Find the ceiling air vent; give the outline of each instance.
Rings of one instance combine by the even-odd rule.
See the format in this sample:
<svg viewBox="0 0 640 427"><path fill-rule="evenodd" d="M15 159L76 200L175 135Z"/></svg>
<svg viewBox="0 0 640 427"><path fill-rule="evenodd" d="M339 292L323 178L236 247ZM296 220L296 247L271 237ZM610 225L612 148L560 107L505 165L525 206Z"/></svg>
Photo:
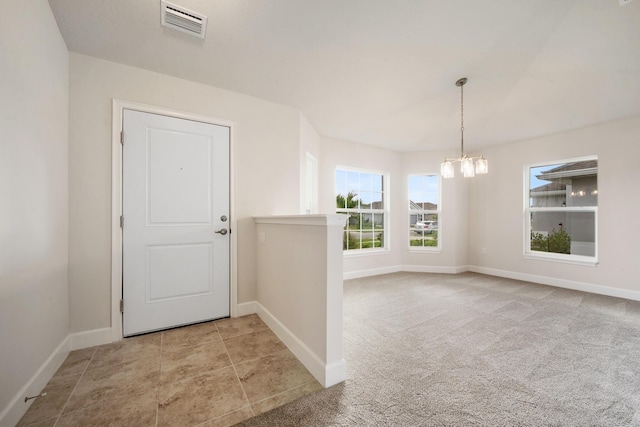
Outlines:
<svg viewBox="0 0 640 427"><path fill-rule="evenodd" d="M206 29L207 17L163 0L161 0L161 25L172 28L204 39Z"/></svg>

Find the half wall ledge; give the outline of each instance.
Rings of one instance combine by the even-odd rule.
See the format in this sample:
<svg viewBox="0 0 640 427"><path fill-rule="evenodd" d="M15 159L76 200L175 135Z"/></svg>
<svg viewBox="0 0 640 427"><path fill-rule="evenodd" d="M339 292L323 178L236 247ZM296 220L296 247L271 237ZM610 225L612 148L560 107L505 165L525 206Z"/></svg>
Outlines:
<svg viewBox="0 0 640 427"><path fill-rule="evenodd" d="M342 332L343 322L343 277L342 235L347 216L336 214L320 215L296 215L253 217L256 225L257 285L257 313L325 388L343 381L346 376L346 368L343 356Z"/></svg>

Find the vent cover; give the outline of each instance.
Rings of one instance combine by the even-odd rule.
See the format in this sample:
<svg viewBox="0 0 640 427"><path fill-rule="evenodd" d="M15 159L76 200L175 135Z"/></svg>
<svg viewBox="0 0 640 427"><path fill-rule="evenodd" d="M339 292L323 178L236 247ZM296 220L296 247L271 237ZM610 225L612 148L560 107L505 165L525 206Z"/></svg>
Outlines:
<svg viewBox="0 0 640 427"><path fill-rule="evenodd" d="M161 25L196 36L200 38L204 39L206 30L207 17L163 0L161 0Z"/></svg>

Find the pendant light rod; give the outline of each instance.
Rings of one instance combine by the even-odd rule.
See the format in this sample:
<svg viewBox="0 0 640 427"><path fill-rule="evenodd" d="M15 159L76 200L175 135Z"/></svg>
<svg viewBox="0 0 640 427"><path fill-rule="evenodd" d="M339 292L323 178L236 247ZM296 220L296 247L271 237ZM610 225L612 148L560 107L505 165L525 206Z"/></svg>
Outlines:
<svg viewBox="0 0 640 427"><path fill-rule="evenodd" d="M461 128L460 126L461 134L461 153L460 158L464 158L464 108L463 87L467 82L467 78L461 78L456 81L456 87L460 87L461 97Z"/></svg>
<svg viewBox="0 0 640 427"><path fill-rule="evenodd" d="M484 174L488 173L488 161L482 156L466 156L464 150L464 91L463 87L467 83L468 79L464 77L459 79L455 83L457 87L460 87L460 102L461 122L460 126L461 138L461 146L460 157L457 159L446 159L441 165L441 175L445 178L450 178L454 177L454 171L453 162L461 162L461 171L466 178L472 177L476 174Z"/></svg>

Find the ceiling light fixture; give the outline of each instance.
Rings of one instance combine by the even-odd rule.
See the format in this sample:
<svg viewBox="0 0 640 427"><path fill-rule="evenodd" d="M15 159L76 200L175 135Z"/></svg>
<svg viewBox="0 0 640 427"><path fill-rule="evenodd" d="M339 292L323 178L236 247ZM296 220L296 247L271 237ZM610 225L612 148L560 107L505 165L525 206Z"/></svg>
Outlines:
<svg viewBox="0 0 640 427"><path fill-rule="evenodd" d="M465 178L473 177L477 174L484 174L488 173L488 161L482 156L469 156L464 154L464 116L463 87L467 82L468 78L461 78L454 83L460 88L461 94L461 125L460 129L461 133L461 153L459 159L446 159L441 165L441 174L443 178L453 178L455 174L454 171L454 162L461 162L461 172Z"/></svg>

